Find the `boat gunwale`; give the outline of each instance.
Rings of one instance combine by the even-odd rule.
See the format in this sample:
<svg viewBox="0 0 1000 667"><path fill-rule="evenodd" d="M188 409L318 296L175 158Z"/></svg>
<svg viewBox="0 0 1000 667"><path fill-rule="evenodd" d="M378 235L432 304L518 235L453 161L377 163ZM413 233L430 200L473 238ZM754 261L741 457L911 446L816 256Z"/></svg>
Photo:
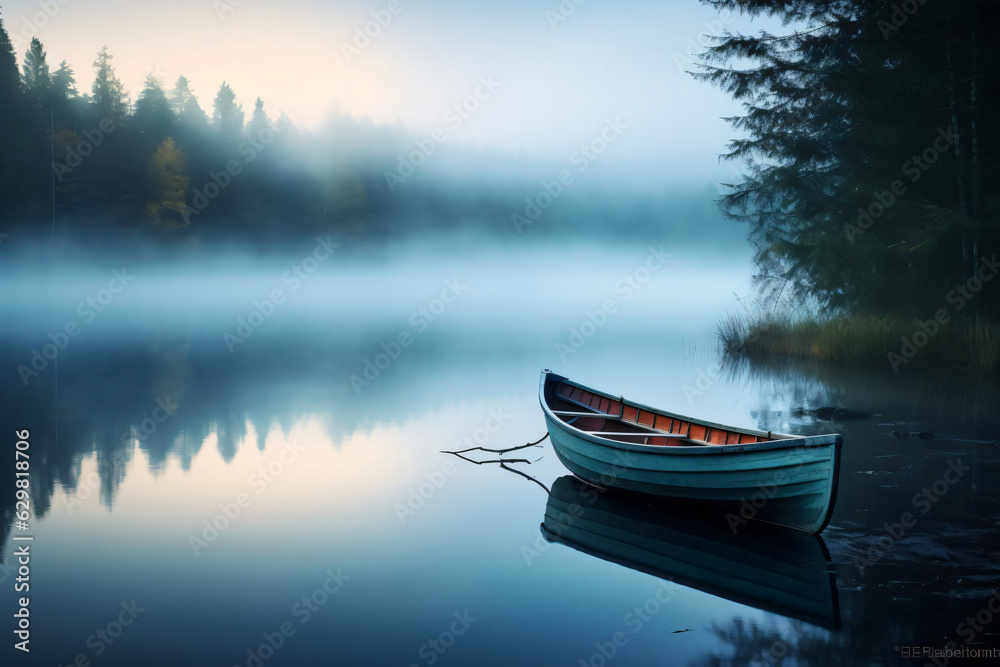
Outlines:
<svg viewBox="0 0 1000 667"><path fill-rule="evenodd" d="M809 436L800 436L740 428L699 419L666 411L628 400L621 396L616 398L604 391L592 388L545 369L541 375L539 390L540 403L547 419L572 436L595 444L625 450L662 455L673 454L715 455L789 448L832 446L838 449L842 446L842 434L825 434ZM545 387L550 377L587 391L638 409L722 430L761 437L773 437L777 435L779 439L761 442L726 445L683 445L671 446L629 443L590 434L560 419L545 398ZM593 416L602 416L595 412Z"/></svg>

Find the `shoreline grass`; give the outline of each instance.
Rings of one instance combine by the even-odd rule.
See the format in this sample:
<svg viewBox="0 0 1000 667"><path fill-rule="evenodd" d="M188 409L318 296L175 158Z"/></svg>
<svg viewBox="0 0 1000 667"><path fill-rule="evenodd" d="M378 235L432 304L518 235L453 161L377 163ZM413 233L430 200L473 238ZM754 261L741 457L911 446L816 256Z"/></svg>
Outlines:
<svg viewBox="0 0 1000 667"><path fill-rule="evenodd" d="M776 316L753 317L741 314L727 314L719 323L717 333L724 353L729 357L759 360L782 357L801 358L847 363L883 364L896 370L911 365L940 365L957 366L986 371L996 371L1000 365L1000 323L975 323L970 321L952 320L944 323L892 316L850 315L821 320L810 319L794 321Z"/></svg>

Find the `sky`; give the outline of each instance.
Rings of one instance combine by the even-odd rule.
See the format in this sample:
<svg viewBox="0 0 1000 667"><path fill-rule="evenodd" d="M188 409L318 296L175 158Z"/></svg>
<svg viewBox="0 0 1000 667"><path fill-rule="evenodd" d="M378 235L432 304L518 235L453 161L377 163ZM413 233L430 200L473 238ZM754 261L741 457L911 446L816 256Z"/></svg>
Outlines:
<svg viewBox="0 0 1000 667"><path fill-rule="evenodd" d="M446 0L371 0L356 2L305 0L181 0L152 4L110 0L3 0L3 18L20 59L32 35L41 39L53 71L64 58L75 69L80 92L90 91L95 53L106 44L125 87L135 99L147 72L156 72L168 90L182 73L208 112L221 81L228 81L247 111L259 95L273 116L283 109L297 125L316 127L330 113L346 113L382 124L400 123L417 136L428 136L437 128L445 129L454 144L559 159L598 137L610 119L625 128L606 161L648 171L650 180L668 177L704 183L729 177L733 168L717 162L733 132L721 117L739 112L739 107L724 93L687 75L707 35L751 27L740 17L724 16L694 0L510 0L493 2Z"/></svg>

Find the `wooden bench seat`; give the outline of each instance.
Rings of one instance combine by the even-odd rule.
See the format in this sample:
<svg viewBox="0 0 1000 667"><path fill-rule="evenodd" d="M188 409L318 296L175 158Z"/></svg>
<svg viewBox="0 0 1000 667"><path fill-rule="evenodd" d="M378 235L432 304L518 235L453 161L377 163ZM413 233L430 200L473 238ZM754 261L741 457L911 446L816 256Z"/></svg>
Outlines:
<svg viewBox="0 0 1000 667"><path fill-rule="evenodd" d="M600 412L586 412L564 411L553 411L554 414L561 417L579 417L583 416L592 417L601 417L618 420L619 416Z"/></svg>
<svg viewBox="0 0 1000 667"><path fill-rule="evenodd" d="M682 433L670 433L658 431L643 432L643 431L620 432L600 431L581 431L584 433L592 435L605 436L613 436L658 437L678 439L677 438L688 440L687 435Z"/></svg>

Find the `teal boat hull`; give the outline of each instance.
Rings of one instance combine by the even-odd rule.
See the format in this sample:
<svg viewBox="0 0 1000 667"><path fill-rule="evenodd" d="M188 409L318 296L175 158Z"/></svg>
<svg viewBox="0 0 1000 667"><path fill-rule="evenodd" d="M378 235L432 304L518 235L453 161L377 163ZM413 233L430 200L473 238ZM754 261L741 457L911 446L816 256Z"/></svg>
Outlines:
<svg viewBox="0 0 1000 667"><path fill-rule="evenodd" d="M838 434L805 437L768 433L724 426L656 410L614 397L622 407L617 420L597 411L594 416L566 417L568 401L555 395L553 387L556 383L584 387L552 373L544 372L540 387L540 399L552 445L559 459L574 475L596 486L676 499L684 503L695 503L722 513L736 529L750 520L769 522L819 534L829 521L835 502L842 437ZM604 422L604 429L636 428L631 422L621 420L621 413L634 406L659 416L666 415L718 434L722 428L728 435L762 440L758 442L724 445L682 438L669 439L673 447L639 441L662 441L667 437L652 428L633 437L579 428L579 423L595 424ZM589 406L571 404L583 416ZM612 396L585 387L593 396L606 397Z"/></svg>

